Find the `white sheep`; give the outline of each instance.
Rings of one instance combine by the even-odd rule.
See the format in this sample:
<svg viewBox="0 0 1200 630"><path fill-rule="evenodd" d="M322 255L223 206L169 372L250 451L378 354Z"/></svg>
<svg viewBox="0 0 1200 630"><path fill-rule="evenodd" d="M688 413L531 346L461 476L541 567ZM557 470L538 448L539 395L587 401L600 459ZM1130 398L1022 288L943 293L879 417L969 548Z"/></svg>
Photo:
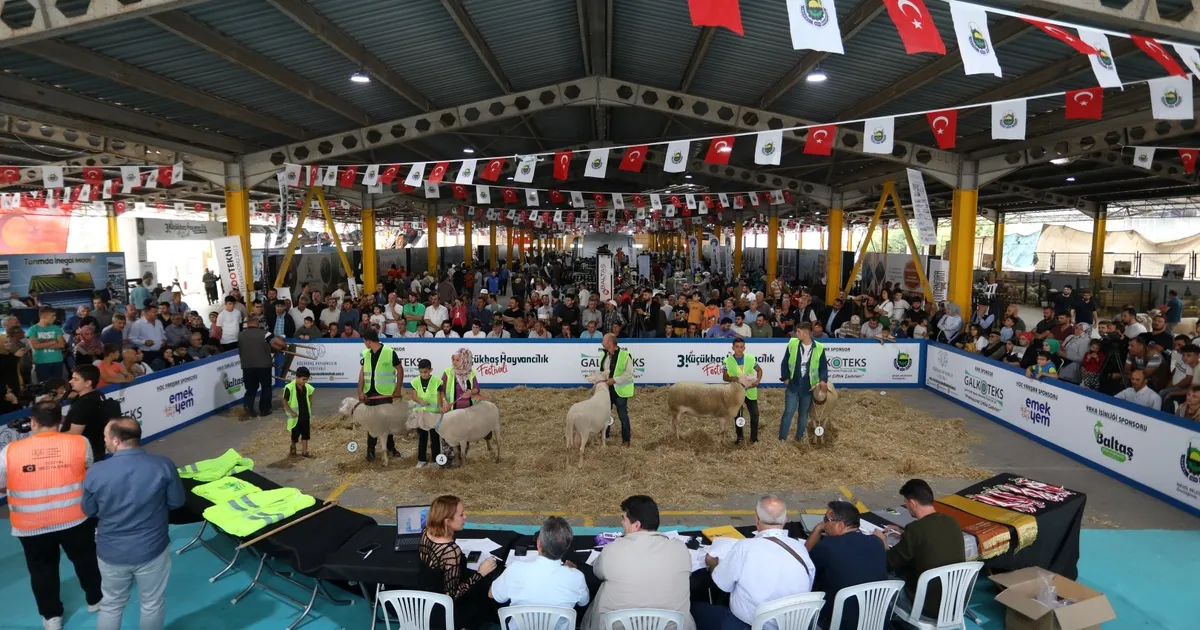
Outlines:
<svg viewBox="0 0 1200 630"><path fill-rule="evenodd" d="M389 435L399 435L405 432L405 425L411 405L409 401L402 399L395 399L389 404L376 405L372 406L361 403L358 399L351 397L343 398L339 411L353 420L371 436L383 440ZM382 460L385 467L389 464L389 455L386 446L383 450Z"/></svg>
<svg viewBox="0 0 1200 630"><path fill-rule="evenodd" d="M443 414L414 408L409 412L407 426L410 429L436 430L444 443L448 444L451 449L458 447L457 458L464 463L470 442L484 439L490 452L495 441L495 461L500 462L499 443L500 415L497 405L489 401L482 401L464 409L456 409Z"/></svg>
<svg viewBox="0 0 1200 630"><path fill-rule="evenodd" d="M677 438L681 438L680 423L683 416L704 417L717 417L720 422L720 434L724 437L728 432L727 422L735 416L744 403L747 388L754 385L756 378L755 373L748 373L739 377L737 381L720 384L709 384L697 382L682 382L672 385L668 391L668 411L672 419Z"/></svg>
<svg viewBox="0 0 1200 630"><path fill-rule="evenodd" d="M833 383L828 383L824 394L817 385L812 390L813 400L809 412L810 421L806 430L808 439L811 444L823 444L827 439L832 443L835 428L833 420L838 409L839 393Z"/></svg>
<svg viewBox="0 0 1200 630"><path fill-rule="evenodd" d="M605 430L611 418L611 403L606 374L602 371L589 374L586 380L593 385L593 392L590 398L572 405L567 413L565 423L565 437L568 448L574 448L575 439L579 439L579 465L582 466L584 449L591 435L599 435L603 447L606 447Z"/></svg>

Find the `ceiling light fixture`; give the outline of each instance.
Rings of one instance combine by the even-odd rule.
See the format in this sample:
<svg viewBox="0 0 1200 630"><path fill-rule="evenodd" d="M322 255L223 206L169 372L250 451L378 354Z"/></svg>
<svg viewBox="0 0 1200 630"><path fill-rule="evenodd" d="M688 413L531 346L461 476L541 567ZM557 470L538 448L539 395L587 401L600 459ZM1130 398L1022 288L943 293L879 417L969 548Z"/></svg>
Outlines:
<svg viewBox="0 0 1200 630"><path fill-rule="evenodd" d="M692 179L692 175L690 174L688 174L684 176L686 177L684 178L688 179Z"/></svg>
<svg viewBox="0 0 1200 630"><path fill-rule="evenodd" d="M464 147L463 152L467 154L472 154L475 152L473 148L469 147Z"/></svg>
<svg viewBox="0 0 1200 630"><path fill-rule="evenodd" d="M806 77L806 82L817 83L826 81L828 77L823 70L819 63Z"/></svg>
<svg viewBox="0 0 1200 630"><path fill-rule="evenodd" d="M357 83L369 83L371 79L365 72L365 71L361 69L350 76L350 81Z"/></svg>
<svg viewBox="0 0 1200 630"><path fill-rule="evenodd" d="M1051 164L1058 165L1062 165L1070 163L1071 159L1064 157L1062 158L1057 158L1050 160Z"/></svg>
<svg viewBox="0 0 1200 630"><path fill-rule="evenodd" d="M1066 178L1067 183L1068 182L1072 182L1076 181L1076 178L1074 176L1070 176Z"/></svg>

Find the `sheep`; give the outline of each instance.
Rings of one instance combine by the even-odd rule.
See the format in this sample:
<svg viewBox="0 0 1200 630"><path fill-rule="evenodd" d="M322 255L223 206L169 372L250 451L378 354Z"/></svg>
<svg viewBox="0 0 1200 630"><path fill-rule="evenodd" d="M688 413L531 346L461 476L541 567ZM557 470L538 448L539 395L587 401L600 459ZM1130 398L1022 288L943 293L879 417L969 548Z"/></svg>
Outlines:
<svg viewBox="0 0 1200 630"><path fill-rule="evenodd" d="M352 397L343 398L339 411L367 431L368 435L383 439L388 435L401 435L405 429L405 419L409 416L410 402L403 399L395 399L389 404L372 406L363 404L357 399ZM389 465L389 454L386 446L383 450L382 460L385 467Z"/></svg>
<svg viewBox="0 0 1200 630"><path fill-rule="evenodd" d="M409 412L407 425L409 429L437 430L443 442L451 448L457 447L457 456L460 462L465 462L470 441L486 440L488 451L492 451L492 442L495 441L495 461L500 462L499 441L500 417L498 407L490 401L481 401L468 408L452 410L444 414L431 412L415 408Z"/></svg>
<svg viewBox="0 0 1200 630"><path fill-rule="evenodd" d="M566 416L565 425L565 437L568 448L573 448L575 438L579 439L579 466L583 465L583 453L590 436L599 434L603 449L606 448L605 430L611 418L611 402L607 383L607 375L603 372L594 372L587 376L587 381L593 384L593 392L590 398L572 405Z"/></svg>
<svg viewBox="0 0 1200 630"><path fill-rule="evenodd" d="M836 432L833 420L838 409L839 394L833 383L828 383L824 393L820 390L819 386L815 386L812 391L813 401L809 411L810 422L806 431L809 443L815 445L833 442ZM819 436L817 431L818 427L821 430Z"/></svg>
<svg viewBox="0 0 1200 630"><path fill-rule="evenodd" d="M753 372L743 375L736 381L720 385L695 382L681 382L671 386L668 392L668 411L671 416L677 439L681 439L680 420L685 415L700 417L717 417L720 422L720 432L724 437L728 432L727 423L738 411L744 403L746 390L756 382L756 376Z"/></svg>

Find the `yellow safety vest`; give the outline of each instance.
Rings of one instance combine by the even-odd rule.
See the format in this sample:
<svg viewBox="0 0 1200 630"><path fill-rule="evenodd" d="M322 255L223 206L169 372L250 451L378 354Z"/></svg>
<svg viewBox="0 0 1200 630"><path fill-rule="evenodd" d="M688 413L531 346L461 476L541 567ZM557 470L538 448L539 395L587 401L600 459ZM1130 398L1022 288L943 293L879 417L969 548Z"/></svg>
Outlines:
<svg viewBox="0 0 1200 630"><path fill-rule="evenodd" d="M298 424L298 415L299 407L298 398L296 392L296 381L293 380L284 386L284 390L285 394L290 394L289 399L295 407L295 411L287 405L284 406L287 417L287 430L290 431ZM305 383L305 389L306 409L308 409L310 417L312 413L311 397L316 389L309 383Z"/></svg>
<svg viewBox="0 0 1200 630"><path fill-rule="evenodd" d="M247 470L253 470L254 463L252 459L242 457L235 449L228 449L224 454L216 458L196 462L179 468L178 473L181 478L190 478L205 482L213 481Z"/></svg>
<svg viewBox="0 0 1200 630"><path fill-rule="evenodd" d="M455 389L456 379L453 367L450 367L443 371L443 377L441 381L445 388L445 399L453 408L455 404ZM467 389L475 389L476 373L473 368L468 375L467 384ZM472 405L474 401L470 401Z"/></svg>
<svg viewBox="0 0 1200 630"><path fill-rule="evenodd" d="M218 503L246 495L261 492L261 489L249 482L233 477L227 477L222 479L201 485L192 489L193 493L214 503Z"/></svg>
<svg viewBox="0 0 1200 630"><path fill-rule="evenodd" d="M424 409L431 411L436 411L437 407L437 394L442 385L442 381L437 377L431 375L429 382L427 386L422 386L420 376L413 378L410 382L418 397L424 404Z"/></svg>
<svg viewBox="0 0 1200 630"><path fill-rule="evenodd" d="M824 351L824 345L813 340L813 349L810 356L808 374L809 372L810 387L815 386L819 383L819 363ZM788 363L789 372L793 380L796 377L798 358L800 354L800 340L794 337L789 340L787 348L789 356Z"/></svg>
<svg viewBox="0 0 1200 630"><path fill-rule="evenodd" d="M612 373L612 378L616 379L619 376L624 375L629 367L630 356L628 350L624 348L619 348L617 355L615 369ZM614 390L617 395L622 398L631 398L634 394L634 384L631 380L631 382L621 385L614 386ZM602 369L606 369L603 364L609 360L611 355L605 354L602 360Z"/></svg>
<svg viewBox="0 0 1200 630"><path fill-rule="evenodd" d="M735 357L731 355L726 357L724 361L726 372L732 377L736 378L746 374L750 374L755 372L756 358L752 355L744 353L743 358L744 365L740 366L737 363ZM746 399L754 401L757 401L758 388L754 387L746 390Z"/></svg>
<svg viewBox="0 0 1200 630"><path fill-rule="evenodd" d="M248 536L265 527L277 524L298 512L315 504L317 500L294 488L281 488L241 496L218 503L206 509L202 514L205 519L231 535L242 537Z"/></svg>
<svg viewBox="0 0 1200 630"><path fill-rule="evenodd" d="M390 396L394 393L398 381L396 368L393 364L394 352L391 348L385 345L381 350L378 361L373 367L370 349L364 349L362 354L363 362L363 393L369 392L373 383L378 395L385 396Z"/></svg>

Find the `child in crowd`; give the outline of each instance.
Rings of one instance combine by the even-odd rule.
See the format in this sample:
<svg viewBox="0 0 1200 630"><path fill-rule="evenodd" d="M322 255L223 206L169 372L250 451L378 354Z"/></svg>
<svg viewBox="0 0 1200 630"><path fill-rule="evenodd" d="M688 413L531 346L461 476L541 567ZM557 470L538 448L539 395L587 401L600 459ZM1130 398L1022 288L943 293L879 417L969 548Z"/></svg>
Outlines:
<svg viewBox="0 0 1200 630"><path fill-rule="evenodd" d="M683 337L688 335L689 330L687 316L687 309L676 307L673 312L673 319L672 326L675 337Z"/></svg>
<svg viewBox="0 0 1200 630"><path fill-rule="evenodd" d="M300 444L300 457L311 458L308 448L308 443L310 439L310 421L312 396L315 389L309 382L310 372L308 368L302 366L296 369L296 378L284 386L282 397L283 405L287 420L287 429L291 434L291 443L289 455L293 456L297 455L297 442Z"/></svg>
<svg viewBox="0 0 1200 630"><path fill-rule="evenodd" d="M438 410L438 392L442 385L442 380L432 374L432 362L427 359L420 359L418 363L418 376L410 381L409 397L415 404L434 411ZM441 439L436 430L430 430L418 429L418 447L416 468L421 468L427 466L427 446L435 461L440 453L440 445Z"/></svg>
<svg viewBox="0 0 1200 630"><path fill-rule="evenodd" d="M383 307L377 304L373 308L373 313L369 319L371 326L382 335L386 324L386 319L383 313Z"/></svg>
<svg viewBox="0 0 1200 630"><path fill-rule="evenodd" d="M1053 363L1051 353L1044 350L1037 353L1036 363L1026 369L1026 375L1037 380L1048 378L1058 379L1058 374L1057 369Z"/></svg>
<svg viewBox="0 0 1200 630"><path fill-rule="evenodd" d="M1005 342L1005 352L1002 359L1005 364L1019 367L1022 355L1024 354L1025 348L1016 344L1013 339L1010 339Z"/></svg>
<svg viewBox="0 0 1200 630"><path fill-rule="evenodd" d="M1014 318L1010 316L1006 316L1003 321L1003 327L1000 329L1001 341L1006 342L1013 338L1015 322Z"/></svg>
<svg viewBox="0 0 1200 630"><path fill-rule="evenodd" d="M1084 356L1082 363L1081 380L1081 386L1092 391L1098 390L1100 382L1100 375L1105 359L1105 355L1102 351L1102 346L1100 340L1090 340L1088 352Z"/></svg>

